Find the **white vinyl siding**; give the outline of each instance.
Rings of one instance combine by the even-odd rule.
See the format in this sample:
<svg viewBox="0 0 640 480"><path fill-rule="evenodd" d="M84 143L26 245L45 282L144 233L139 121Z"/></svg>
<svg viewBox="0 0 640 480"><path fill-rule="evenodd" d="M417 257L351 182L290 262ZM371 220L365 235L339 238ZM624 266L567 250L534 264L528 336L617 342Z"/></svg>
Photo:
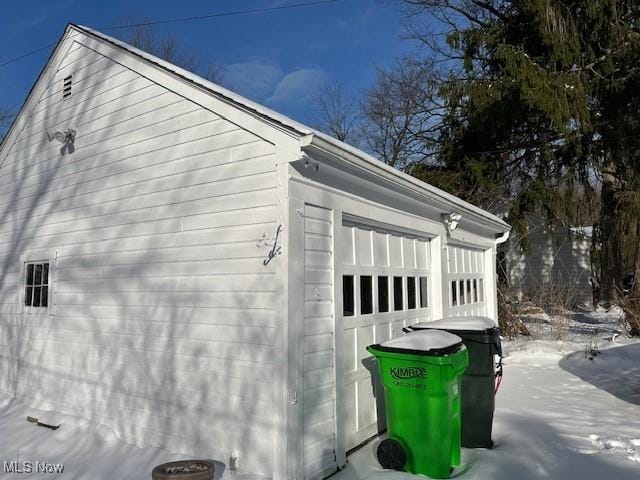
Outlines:
<svg viewBox="0 0 640 480"><path fill-rule="evenodd" d="M304 390L303 436L304 478L312 478L337 467L336 461L335 374L333 283L333 220L331 210L306 205L304 217L305 229L304 237L305 247L304 322L303 386Z"/></svg>
<svg viewBox="0 0 640 480"><path fill-rule="evenodd" d="M563 300L569 305L592 305L591 266L591 238L573 233L563 225L552 228L545 226L541 219L530 219L528 238L529 246L526 253L522 251L515 238L501 248L505 253L506 278L510 292L518 297L539 298L541 302Z"/></svg>
<svg viewBox="0 0 640 480"><path fill-rule="evenodd" d="M84 416L113 428L125 441L225 460L234 447L241 452L243 470L271 475L273 460L272 435L276 413L273 384L283 318L276 305L279 285L277 261L262 264L270 248L256 243L264 234L271 243L278 224L275 146L193 102L79 44L71 49L13 144L0 170L0 363L0 389L27 400L33 406ZM57 250L55 316L30 318L21 314L19 295L24 287L18 253ZM75 128L75 153L61 155L59 141L48 142L46 133ZM60 87L69 74L73 75L73 94L64 100Z"/></svg>

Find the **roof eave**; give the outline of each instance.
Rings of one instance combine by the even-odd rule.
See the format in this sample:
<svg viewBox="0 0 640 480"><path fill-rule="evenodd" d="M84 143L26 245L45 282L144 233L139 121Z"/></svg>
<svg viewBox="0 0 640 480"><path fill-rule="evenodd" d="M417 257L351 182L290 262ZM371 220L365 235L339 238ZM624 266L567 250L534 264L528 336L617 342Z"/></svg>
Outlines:
<svg viewBox="0 0 640 480"><path fill-rule="evenodd" d="M502 235L511 230L511 226L498 217L435 187L402 172L349 145L322 134L314 133L301 138L301 150L310 153L314 152L333 157L347 163L356 168L368 171L404 193L433 205L437 205L444 210L453 211L464 215L466 219L490 229L495 233Z"/></svg>

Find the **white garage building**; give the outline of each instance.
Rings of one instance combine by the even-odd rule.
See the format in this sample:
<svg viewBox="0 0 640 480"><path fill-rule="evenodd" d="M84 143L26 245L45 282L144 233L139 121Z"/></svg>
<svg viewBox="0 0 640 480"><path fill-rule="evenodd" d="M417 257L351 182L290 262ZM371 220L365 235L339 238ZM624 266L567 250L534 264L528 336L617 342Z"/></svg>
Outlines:
<svg viewBox="0 0 640 480"><path fill-rule="evenodd" d="M486 315L496 319L495 246L507 238L509 226L497 217L393 169L366 154L152 56L88 28L70 25L44 68L0 150L0 389L35 407L83 416L111 427L126 441L226 461L237 451L239 471L279 479L318 478L345 464L346 453L381 430L365 346L399 334L403 325L447 316Z"/></svg>

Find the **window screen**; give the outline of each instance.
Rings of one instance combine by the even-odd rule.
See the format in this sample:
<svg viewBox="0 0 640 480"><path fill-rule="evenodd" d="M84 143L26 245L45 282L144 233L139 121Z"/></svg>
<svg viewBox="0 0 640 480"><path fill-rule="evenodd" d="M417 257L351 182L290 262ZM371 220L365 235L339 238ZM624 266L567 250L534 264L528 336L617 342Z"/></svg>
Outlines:
<svg viewBox="0 0 640 480"><path fill-rule="evenodd" d="M49 293L48 289L49 281L49 262L30 262L25 264L25 287L24 304L28 307L33 307L44 308L48 307L48 299Z"/></svg>

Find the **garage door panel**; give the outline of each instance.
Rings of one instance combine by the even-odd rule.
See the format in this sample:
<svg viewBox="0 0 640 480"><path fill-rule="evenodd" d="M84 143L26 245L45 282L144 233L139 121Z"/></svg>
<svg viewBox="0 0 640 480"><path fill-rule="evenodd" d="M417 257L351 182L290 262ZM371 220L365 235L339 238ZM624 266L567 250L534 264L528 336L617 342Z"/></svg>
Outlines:
<svg viewBox="0 0 640 480"><path fill-rule="evenodd" d="M343 265L355 265L355 229L351 227L343 227L339 232L339 257Z"/></svg>
<svg viewBox="0 0 640 480"><path fill-rule="evenodd" d="M354 285L355 295L354 302L351 302L351 288L339 293L346 296L342 303L349 306L347 316L342 315L340 322L343 350L343 355L340 379L344 388L344 414L348 419L340 423L344 430L347 451L354 448L384 427L384 419L378 420L378 414L384 418L383 404L377 405L371 380L378 378L376 360L367 353L366 347L403 334L403 327L420 319L429 320L429 308L420 304L419 277L429 278L429 240L411 235L404 236L398 233L399 229L384 230L378 227L356 226L351 224L342 228L341 238L346 239L344 243L336 246L346 250L338 254L344 259L341 275ZM402 296L398 301L399 311L393 303L396 289ZM412 280L416 289L411 289L412 299L408 298L408 286ZM397 276L402 288L394 289L394 280ZM351 303L355 303L355 308L351 309ZM415 307L407 311L410 304ZM350 248L355 250L352 256ZM386 278L386 282L379 280Z"/></svg>
<svg viewBox="0 0 640 480"><path fill-rule="evenodd" d="M390 267L401 268L403 263L402 250L402 238L395 235L389 234L389 249Z"/></svg>
<svg viewBox="0 0 640 480"><path fill-rule="evenodd" d="M352 372L357 370L356 343L356 328L350 328L343 331L343 351L344 373Z"/></svg>
<svg viewBox="0 0 640 480"><path fill-rule="evenodd" d="M360 398L358 412L358 426L362 428L366 428L375 423L377 418L375 400L371 377L358 381L358 398Z"/></svg>
<svg viewBox="0 0 640 480"><path fill-rule="evenodd" d="M464 266L464 253L463 249L459 248L455 248L456 258L456 263L458 270L459 273L466 273Z"/></svg>
<svg viewBox="0 0 640 480"><path fill-rule="evenodd" d="M388 323L380 323L375 326L375 339L374 343L378 344L386 341L390 339L390 329Z"/></svg>
<svg viewBox="0 0 640 480"><path fill-rule="evenodd" d="M402 329L407 326L407 322L405 320L401 319L402 320L395 320L391 325L391 337L394 338L403 334L404 333Z"/></svg>
<svg viewBox="0 0 640 480"><path fill-rule="evenodd" d="M417 268L425 270L428 268L428 243L424 241L420 240L416 240L416 258Z"/></svg>
<svg viewBox="0 0 640 480"><path fill-rule="evenodd" d="M449 247L447 250L447 269L448 273L457 272L456 260L455 247Z"/></svg>
<svg viewBox="0 0 640 480"><path fill-rule="evenodd" d="M345 404L348 408L344 408L344 428L345 434L349 437L357 432L358 424L357 420L358 418L358 407L357 384L356 382L344 385ZM347 444L347 450L356 445L351 445Z"/></svg>
<svg viewBox="0 0 640 480"><path fill-rule="evenodd" d="M403 268L412 269L416 268L415 239L406 238L402 238L403 256Z"/></svg>
<svg viewBox="0 0 640 480"><path fill-rule="evenodd" d="M371 231L356 228L356 261L359 266L373 266L372 234Z"/></svg>
<svg viewBox="0 0 640 480"><path fill-rule="evenodd" d="M373 234L373 245L374 261L374 265L378 267L389 267L388 242L388 235L380 232L374 231Z"/></svg>
<svg viewBox="0 0 640 480"><path fill-rule="evenodd" d="M370 354L367 352L366 347L374 343L374 325L367 325L360 327L357 331L357 359L360 364L365 358L369 358Z"/></svg>

